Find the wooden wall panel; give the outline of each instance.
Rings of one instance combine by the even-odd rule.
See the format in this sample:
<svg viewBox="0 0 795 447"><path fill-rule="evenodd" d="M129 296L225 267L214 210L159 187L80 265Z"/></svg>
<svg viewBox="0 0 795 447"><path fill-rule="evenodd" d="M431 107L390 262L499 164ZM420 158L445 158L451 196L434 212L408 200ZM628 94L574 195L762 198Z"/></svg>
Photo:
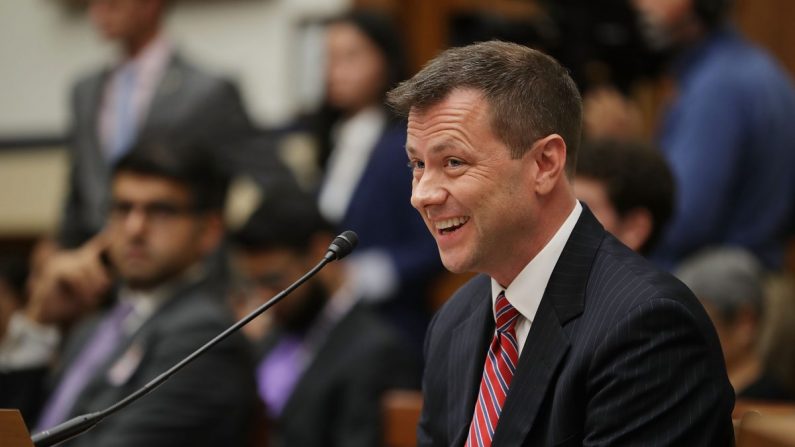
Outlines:
<svg viewBox="0 0 795 447"><path fill-rule="evenodd" d="M791 76L795 79L795 25L795 1L789 0L736 0L734 19L738 25L749 38L761 46L769 50L789 72Z"/></svg>

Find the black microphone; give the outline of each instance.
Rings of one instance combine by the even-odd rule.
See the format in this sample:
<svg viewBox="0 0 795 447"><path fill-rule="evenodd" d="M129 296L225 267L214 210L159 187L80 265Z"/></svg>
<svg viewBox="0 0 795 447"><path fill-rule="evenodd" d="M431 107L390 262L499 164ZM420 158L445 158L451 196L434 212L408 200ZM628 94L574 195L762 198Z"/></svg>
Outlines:
<svg viewBox="0 0 795 447"><path fill-rule="evenodd" d="M330 245L324 258L331 260L340 260L346 256L355 248L358 243L358 236L354 231L348 230L342 233L335 238Z"/></svg>
<svg viewBox="0 0 795 447"><path fill-rule="evenodd" d="M47 447L59 444L91 429L104 419L129 405L152 391L163 383L173 375L212 347L232 334L278 302L321 270L324 266L332 261L341 259L349 254L356 246L358 242L358 237L355 232L348 230L337 236L332 242L322 260L313 268L285 289L249 314L234 324L163 373L117 403L103 410L77 416L54 427L35 434L31 439L36 447Z"/></svg>

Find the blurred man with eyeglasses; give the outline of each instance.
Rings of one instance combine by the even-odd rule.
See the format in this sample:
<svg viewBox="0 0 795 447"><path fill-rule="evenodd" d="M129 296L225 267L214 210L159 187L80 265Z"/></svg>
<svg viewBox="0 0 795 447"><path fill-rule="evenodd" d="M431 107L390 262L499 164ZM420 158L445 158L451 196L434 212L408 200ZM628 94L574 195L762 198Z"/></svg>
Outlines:
<svg viewBox="0 0 795 447"><path fill-rule="evenodd" d="M206 261L224 235L221 216L225 180L214 172L205 148L193 146L182 149L159 143L140 143L114 167L111 183L111 198L104 231L74 252L62 252L47 260L32 284L28 318L40 325L60 325L66 336L54 371L50 393L33 428L44 430L80 414L102 410L132 393L232 324L231 314L207 275ZM199 446L242 445L246 442L256 403L250 353L242 336L232 336L199 358L152 393L66 445L164 446L183 445Z"/></svg>

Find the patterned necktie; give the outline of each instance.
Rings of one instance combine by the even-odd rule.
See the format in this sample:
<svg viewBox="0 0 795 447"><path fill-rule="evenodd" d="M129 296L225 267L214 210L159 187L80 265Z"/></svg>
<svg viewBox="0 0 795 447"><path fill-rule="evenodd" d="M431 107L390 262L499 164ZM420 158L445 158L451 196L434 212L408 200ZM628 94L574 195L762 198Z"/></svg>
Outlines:
<svg viewBox="0 0 795 447"><path fill-rule="evenodd" d="M300 337L286 334L260 364L257 371L258 381L258 389L260 396L265 404L268 415L275 419L279 417L302 373L303 343Z"/></svg>
<svg viewBox="0 0 795 447"><path fill-rule="evenodd" d="M516 367L518 359L518 347L515 330L515 326L519 313L508 301L502 291L497 298L495 304L496 330L485 361L481 383L466 446L489 447L491 443Z"/></svg>
<svg viewBox="0 0 795 447"><path fill-rule="evenodd" d="M69 415L76 400L85 387L97 372L102 364L106 362L123 337L123 322L134 308L129 301L121 301L104 317L86 345L82 349L76 359L71 363L44 407L38 421L37 428L39 430L50 428L66 420Z"/></svg>
<svg viewBox="0 0 795 447"><path fill-rule="evenodd" d="M135 137L137 126L133 101L136 87L136 79L135 68L132 64L128 63L121 68L118 77L118 81L115 85L114 93L115 97L114 122L115 126L114 132L110 139L109 156L109 161L114 162L122 157L128 150L132 144Z"/></svg>

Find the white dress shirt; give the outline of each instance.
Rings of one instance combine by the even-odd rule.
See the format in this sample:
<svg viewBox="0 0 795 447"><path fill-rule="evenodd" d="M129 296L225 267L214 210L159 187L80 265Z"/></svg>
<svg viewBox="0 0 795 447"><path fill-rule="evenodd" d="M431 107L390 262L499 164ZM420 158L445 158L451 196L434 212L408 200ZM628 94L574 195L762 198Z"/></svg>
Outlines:
<svg viewBox="0 0 795 447"><path fill-rule="evenodd" d="M188 268L185 272L174 279L151 290L144 291L136 290L123 286L119 289L119 300L131 302L133 308L132 312L124 319L124 331L127 336L131 336L145 323L146 323L165 302L172 298L177 289L199 281L207 274L203 264L199 263Z"/></svg>
<svg viewBox="0 0 795 447"><path fill-rule="evenodd" d="M515 328L520 355L522 350L550 277L582 211L582 205L577 201L574 208L559 229L545 246L524 268L507 288L501 285L492 278L491 282L492 294L492 310L500 292L505 291L506 298L512 306L520 312Z"/></svg>

